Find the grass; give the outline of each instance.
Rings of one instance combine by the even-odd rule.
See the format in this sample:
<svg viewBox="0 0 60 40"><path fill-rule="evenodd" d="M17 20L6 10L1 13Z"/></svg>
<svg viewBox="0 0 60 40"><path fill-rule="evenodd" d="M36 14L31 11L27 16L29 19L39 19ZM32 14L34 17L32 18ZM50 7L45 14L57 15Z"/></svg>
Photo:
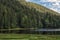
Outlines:
<svg viewBox="0 0 60 40"><path fill-rule="evenodd" d="M0 34L0 40L60 40L60 35L45 35L33 34Z"/></svg>

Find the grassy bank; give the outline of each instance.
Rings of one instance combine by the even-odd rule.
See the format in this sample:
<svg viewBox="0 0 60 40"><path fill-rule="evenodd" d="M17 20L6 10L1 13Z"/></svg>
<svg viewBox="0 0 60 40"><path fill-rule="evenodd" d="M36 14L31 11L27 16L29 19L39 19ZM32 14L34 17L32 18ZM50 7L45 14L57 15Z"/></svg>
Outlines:
<svg viewBox="0 0 60 40"><path fill-rule="evenodd" d="M0 34L0 40L60 40L60 35L43 35L31 34Z"/></svg>

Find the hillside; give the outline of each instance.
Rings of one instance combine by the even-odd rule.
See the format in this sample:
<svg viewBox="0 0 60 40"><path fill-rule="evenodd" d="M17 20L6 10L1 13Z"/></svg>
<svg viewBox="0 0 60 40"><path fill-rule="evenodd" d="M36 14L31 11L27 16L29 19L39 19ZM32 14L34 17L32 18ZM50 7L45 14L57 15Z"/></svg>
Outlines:
<svg viewBox="0 0 60 40"><path fill-rule="evenodd" d="M26 0L17 0L21 2L20 3L24 5L29 7L30 8L35 8L36 10L41 12L44 13L48 12L51 13L58 15L60 15L60 14L56 14L58 13L45 7L41 5L35 3L29 2L24 1Z"/></svg>
<svg viewBox="0 0 60 40"><path fill-rule="evenodd" d="M48 9L40 5L28 2L26 2L23 0L0 0L0 11L1 9L0 14L0 27L1 29L5 29L18 28L60 28L60 14L51 10Z"/></svg>

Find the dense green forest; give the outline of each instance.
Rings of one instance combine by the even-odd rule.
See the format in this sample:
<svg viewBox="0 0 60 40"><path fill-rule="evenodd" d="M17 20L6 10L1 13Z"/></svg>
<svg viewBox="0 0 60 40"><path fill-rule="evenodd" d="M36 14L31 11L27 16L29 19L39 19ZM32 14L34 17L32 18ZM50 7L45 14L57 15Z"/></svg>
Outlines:
<svg viewBox="0 0 60 40"><path fill-rule="evenodd" d="M0 29L5 29L18 28L60 28L60 14L58 13L48 9L40 5L33 3L29 2L25 2L25 0L0 0Z"/></svg>

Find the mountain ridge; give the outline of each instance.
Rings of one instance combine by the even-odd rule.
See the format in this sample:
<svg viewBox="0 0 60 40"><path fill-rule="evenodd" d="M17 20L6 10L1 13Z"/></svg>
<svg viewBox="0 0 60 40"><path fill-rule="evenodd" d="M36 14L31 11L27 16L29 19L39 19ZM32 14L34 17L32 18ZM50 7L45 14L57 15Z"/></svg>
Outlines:
<svg viewBox="0 0 60 40"><path fill-rule="evenodd" d="M47 8L41 5L31 2L27 2L24 0L22 2L20 1L22 4L27 6L30 7L37 9L35 10L42 11L44 13L48 12L53 13L55 13L56 15L60 15L60 13L57 12L53 10ZM27 4L28 5L26 5L26 4ZM59 14L57 14L57 13L58 13Z"/></svg>

